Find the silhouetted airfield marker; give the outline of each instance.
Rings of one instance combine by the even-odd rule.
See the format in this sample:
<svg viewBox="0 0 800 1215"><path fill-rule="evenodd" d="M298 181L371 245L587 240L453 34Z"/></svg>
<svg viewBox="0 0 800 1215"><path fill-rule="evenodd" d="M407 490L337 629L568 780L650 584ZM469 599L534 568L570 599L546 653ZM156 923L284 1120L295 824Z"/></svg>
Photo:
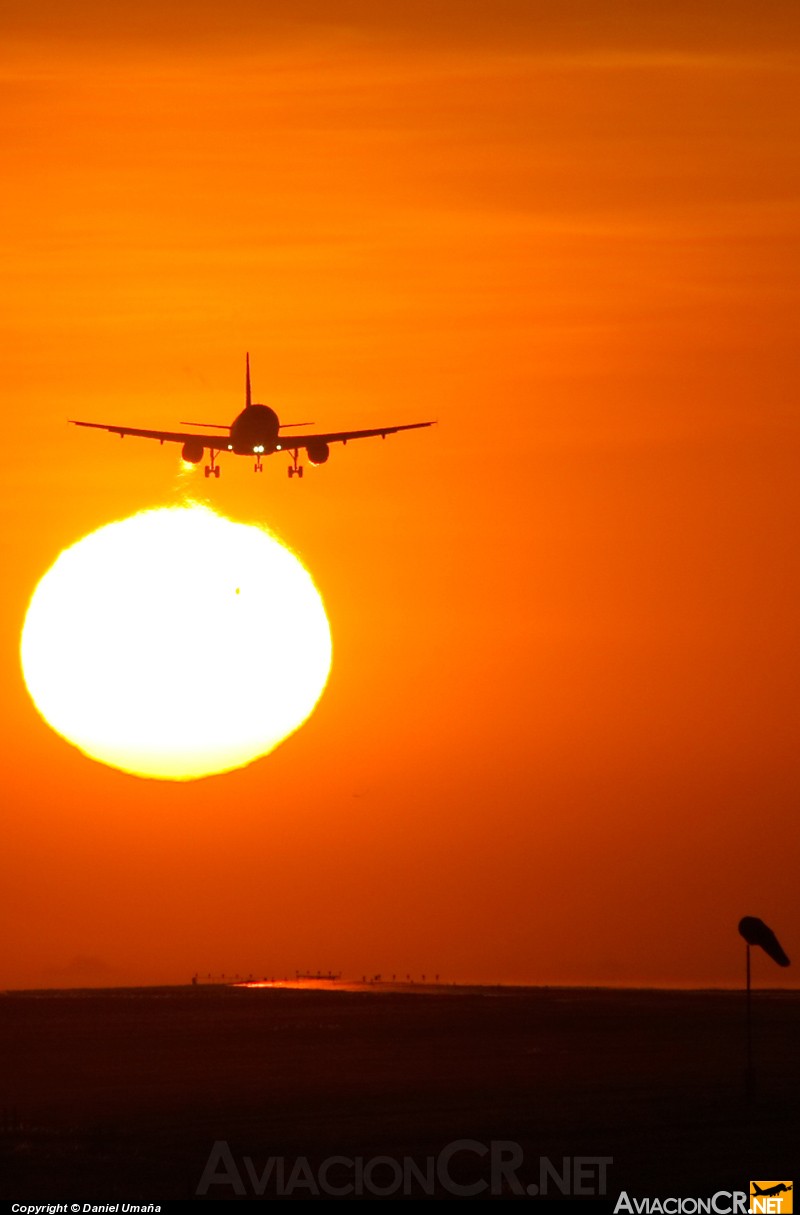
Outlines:
<svg viewBox="0 0 800 1215"><path fill-rule="evenodd" d="M741 919L738 926L739 933L746 940L746 1056L745 1079L745 1098L748 1104L752 1104L755 1094L755 1080L752 1044L751 959L750 952L751 946L760 946L772 960L782 967L789 967L790 961L773 932L759 917L746 916Z"/></svg>

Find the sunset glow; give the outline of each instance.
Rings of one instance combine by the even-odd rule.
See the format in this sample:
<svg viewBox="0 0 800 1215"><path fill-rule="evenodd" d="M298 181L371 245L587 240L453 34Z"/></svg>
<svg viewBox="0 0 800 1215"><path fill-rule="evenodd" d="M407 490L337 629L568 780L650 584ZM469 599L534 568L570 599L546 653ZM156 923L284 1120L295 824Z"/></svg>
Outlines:
<svg viewBox="0 0 800 1215"><path fill-rule="evenodd" d="M168 779L193 779L244 765L271 751L307 718L325 687L331 660L330 635L321 598L301 563L273 537L260 528L234 523L202 507L151 510L102 528L63 552L38 585L27 614L21 650L26 683L38 710L53 729L94 759L138 775Z"/></svg>
<svg viewBox="0 0 800 1215"><path fill-rule="evenodd" d="M465 981L735 987L743 975L738 920L752 914L774 925L792 958L800 953L796 866L800 850L800 546L798 356L800 5L781 0L676 3L519 0L169 0L9 0L3 6L1 379L6 460L0 482L0 724L6 757L0 899L9 933L2 982L23 988L67 981L81 958L96 982L175 982L192 973L427 973ZM282 625L241 638L225 554L171 552L164 573L178 598L166 652L150 652L138 730L185 694L180 738L142 742L148 762L179 769L144 782L86 757L44 725L22 681L18 652L24 617L41 576L83 536L184 495L282 536L321 589L336 648L335 669L310 719L264 762L247 762L304 719L324 683L326 632L304 697L284 671L287 722L272 722L271 687ZM297 435L435 420L428 430L332 446L325 466L288 478L292 454L219 458L220 479L181 464L181 447L70 426L69 419L157 431L228 427L243 407L248 350L255 396ZM48 687L50 658L27 676L42 711L87 754L112 723L88 718L77 621L63 637L70 689ZM116 642L129 628L102 605L107 588L93 572L86 642L138 682L139 670ZM245 764L225 776L187 783L205 730L224 740L213 764ZM145 924L136 899L144 870L162 894ZM798 966L763 972L764 983L800 984ZM113 762L136 765L129 741L113 743ZM241 880L258 858L270 881ZM98 916L98 873L113 876ZM48 893L31 901L31 873Z"/></svg>

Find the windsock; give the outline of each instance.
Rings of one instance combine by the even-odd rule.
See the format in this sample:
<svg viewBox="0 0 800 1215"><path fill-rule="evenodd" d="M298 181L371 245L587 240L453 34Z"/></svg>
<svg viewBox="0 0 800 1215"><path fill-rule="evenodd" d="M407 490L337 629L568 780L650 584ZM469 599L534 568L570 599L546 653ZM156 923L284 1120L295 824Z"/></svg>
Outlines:
<svg viewBox="0 0 800 1215"><path fill-rule="evenodd" d="M779 965L785 967L789 965L790 961L778 941L773 931L758 917L746 916L740 920L738 927L739 932L749 945L758 945Z"/></svg>

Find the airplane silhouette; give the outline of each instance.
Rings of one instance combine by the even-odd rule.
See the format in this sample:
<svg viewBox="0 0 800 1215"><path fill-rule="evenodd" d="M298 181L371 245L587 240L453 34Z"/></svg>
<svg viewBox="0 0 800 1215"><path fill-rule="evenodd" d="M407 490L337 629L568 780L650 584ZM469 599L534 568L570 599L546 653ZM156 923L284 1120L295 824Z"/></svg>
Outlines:
<svg viewBox="0 0 800 1215"><path fill-rule="evenodd" d="M755 1196L771 1196L780 1194L785 1192L789 1192L793 1189L791 1184L787 1185L781 1182L767 1188L761 1189L757 1183L753 1182L753 1190Z"/></svg>
<svg viewBox="0 0 800 1215"><path fill-rule="evenodd" d="M381 437L401 431L431 426L434 422L422 422L397 426L309 435L299 437L282 435L281 430L311 424L307 423L281 424L275 411L266 405L251 402L249 352L246 357L245 408L229 426L220 424L184 422L180 425L205 427L229 432L226 436L140 429L70 419L71 424L106 430L121 437L130 436L182 444L182 457L186 462L198 464L208 449L210 463L205 466L205 476L220 476L218 453L227 452L237 455L255 456L254 471L263 472L262 457L285 451L293 461L287 470L289 476L303 477L303 466L299 462L299 452L304 449L312 466L324 464L329 458L330 444L340 442L344 445L350 440L371 437Z"/></svg>

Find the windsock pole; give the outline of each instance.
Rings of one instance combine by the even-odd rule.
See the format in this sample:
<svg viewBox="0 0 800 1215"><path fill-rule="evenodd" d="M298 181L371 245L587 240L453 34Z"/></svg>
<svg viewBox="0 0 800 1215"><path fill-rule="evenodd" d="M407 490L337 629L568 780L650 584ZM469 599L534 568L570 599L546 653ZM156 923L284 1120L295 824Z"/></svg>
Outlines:
<svg viewBox="0 0 800 1215"><path fill-rule="evenodd" d="M746 1058L745 1081L745 1100L748 1105L752 1105L755 1094L755 1081L753 1065L752 1038L752 1012L751 989L751 947L749 941L746 945Z"/></svg>
<svg viewBox="0 0 800 1215"><path fill-rule="evenodd" d="M790 960L771 929L759 917L745 916L739 922L738 931L746 942L746 1052L745 1095L747 1104L753 1104L755 1097L755 1079L752 1044L751 975L751 945L759 945L775 963L782 967L789 967Z"/></svg>

